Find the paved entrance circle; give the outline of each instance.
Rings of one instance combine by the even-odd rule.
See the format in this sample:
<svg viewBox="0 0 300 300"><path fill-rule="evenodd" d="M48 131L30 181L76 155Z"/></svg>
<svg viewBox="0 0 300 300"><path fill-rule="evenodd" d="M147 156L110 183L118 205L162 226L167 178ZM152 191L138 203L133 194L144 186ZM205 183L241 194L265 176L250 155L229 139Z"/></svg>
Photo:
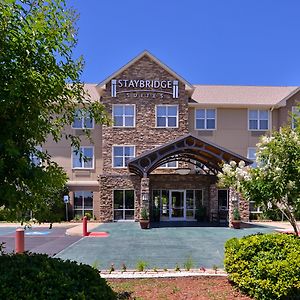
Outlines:
<svg viewBox="0 0 300 300"><path fill-rule="evenodd" d="M128 269L135 269L137 262L141 260L147 262L149 269L158 268L163 268L174 269L177 263L182 269L184 264L188 259L192 259L193 263L193 268L198 268L202 266L206 268L211 268L215 265L223 269L224 249L224 245L227 240L233 237L240 237L260 232L262 233L273 232L272 228L259 226L237 230L231 229L227 227L179 227L173 226L152 228L148 230L141 230L138 223L128 222L104 223L92 231L108 232L110 235L104 238L85 237L60 252L55 256L64 259L68 259L96 266L100 269L107 270L113 264L116 269L121 269L122 264L125 264Z"/></svg>

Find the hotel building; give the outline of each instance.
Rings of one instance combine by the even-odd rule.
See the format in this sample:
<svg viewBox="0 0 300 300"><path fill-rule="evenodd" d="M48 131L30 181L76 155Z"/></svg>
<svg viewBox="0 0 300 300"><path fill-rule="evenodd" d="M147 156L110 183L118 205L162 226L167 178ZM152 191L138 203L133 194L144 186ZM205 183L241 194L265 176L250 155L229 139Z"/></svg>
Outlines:
<svg viewBox="0 0 300 300"><path fill-rule="evenodd" d="M232 216L233 206L238 208L244 221L249 221L249 211L256 213L260 211L233 192L216 188L216 175L220 170L221 162L237 161L243 160L248 164L255 163L256 146L260 136L268 131L277 130L291 119L290 112L295 111L300 98L299 87L198 85L191 84L147 51L144 51L109 77L98 84L86 84L85 87L93 100L103 103L113 122L111 126L97 125L87 116L80 115L80 108L76 113L77 117L74 123L68 130L76 135L82 136L81 150L88 160L83 160L73 150L66 140L55 143L51 140L44 146L56 161L64 167L69 177L68 185L70 192L70 209L74 216L89 213L102 222L139 219L141 208L145 207L150 213L151 220L160 221L195 221L197 211L203 207L208 221L225 221ZM91 129L93 144L83 137L83 128Z"/></svg>

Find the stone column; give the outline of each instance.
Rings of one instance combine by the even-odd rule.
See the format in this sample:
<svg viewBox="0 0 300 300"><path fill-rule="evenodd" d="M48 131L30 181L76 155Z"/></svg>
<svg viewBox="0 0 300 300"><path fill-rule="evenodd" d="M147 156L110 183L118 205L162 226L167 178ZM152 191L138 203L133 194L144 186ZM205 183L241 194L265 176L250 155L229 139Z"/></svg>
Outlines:
<svg viewBox="0 0 300 300"><path fill-rule="evenodd" d="M211 184L209 190L210 205L209 214L209 219L212 223L212 221L217 221L218 217L218 190L215 184Z"/></svg>
<svg viewBox="0 0 300 300"><path fill-rule="evenodd" d="M232 227L231 221L233 220L233 212L236 207L239 211L241 217L241 221L244 222L249 222L249 202L242 197L242 195L232 188L230 188L229 191L229 227Z"/></svg>
<svg viewBox="0 0 300 300"><path fill-rule="evenodd" d="M142 208L146 208L146 209L149 214L150 210L150 198L149 183L150 179L148 177L145 177L141 178L141 185L140 202L140 211Z"/></svg>
<svg viewBox="0 0 300 300"><path fill-rule="evenodd" d="M250 209L249 205L249 201L245 200L240 193L239 198L239 210L242 222L249 222Z"/></svg>

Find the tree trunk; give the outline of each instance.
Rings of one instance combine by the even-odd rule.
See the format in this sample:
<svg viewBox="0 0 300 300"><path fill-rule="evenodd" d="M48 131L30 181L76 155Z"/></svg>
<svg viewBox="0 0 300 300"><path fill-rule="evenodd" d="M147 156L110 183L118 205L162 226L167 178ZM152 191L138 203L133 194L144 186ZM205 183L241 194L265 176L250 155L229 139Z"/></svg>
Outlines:
<svg viewBox="0 0 300 300"><path fill-rule="evenodd" d="M294 230L295 235L298 236L299 236L300 230L298 225L297 222L296 218L295 218L293 213L289 208L287 204L286 204L284 208L281 206L282 204L281 202L281 205L278 205L277 206L279 209L286 217L290 223Z"/></svg>

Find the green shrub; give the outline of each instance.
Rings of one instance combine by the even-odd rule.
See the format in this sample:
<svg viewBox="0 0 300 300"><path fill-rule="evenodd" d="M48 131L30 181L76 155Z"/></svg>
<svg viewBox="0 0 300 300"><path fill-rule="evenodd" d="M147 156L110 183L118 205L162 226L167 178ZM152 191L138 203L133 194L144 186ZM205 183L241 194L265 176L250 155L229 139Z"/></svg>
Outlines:
<svg viewBox="0 0 300 300"><path fill-rule="evenodd" d="M139 260L136 265L136 269L140 272L141 272L145 271L148 266L148 263L146 261L140 260Z"/></svg>
<svg viewBox="0 0 300 300"><path fill-rule="evenodd" d="M79 264L69 261L63 261L59 259L51 258L46 255L40 254L18 254L16 255L6 255L0 256L0 291L1 299L25 299L23 300L48 299L62 300L71 299L104 299L102 300L116 299L115 295L104 279L100 277L98 271L87 265Z"/></svg>
<svg viewBox="0 0 300 300"><path fill-rule="evenodd" d="M225 245L225 259L224 264L230 280L239 287L242 291L255 298L260 300L271 299L300 299L300 239L295 236L283 234L258 234L241 238L241 239L234 238L227 241Z"/></svg>

